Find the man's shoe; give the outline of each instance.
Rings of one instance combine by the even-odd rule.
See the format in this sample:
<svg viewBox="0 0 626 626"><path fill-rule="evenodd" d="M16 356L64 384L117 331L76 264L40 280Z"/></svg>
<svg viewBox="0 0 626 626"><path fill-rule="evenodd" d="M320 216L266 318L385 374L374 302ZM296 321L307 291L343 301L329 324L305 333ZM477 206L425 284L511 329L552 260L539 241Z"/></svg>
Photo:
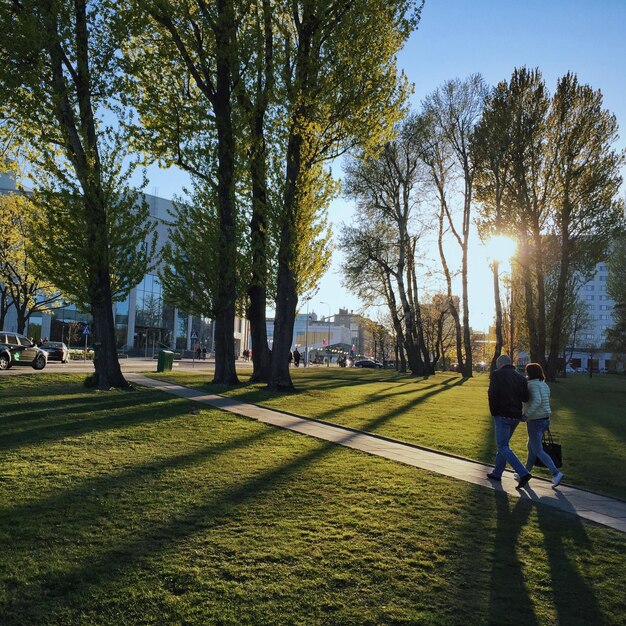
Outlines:
<svg viewBox="0 0 626 626"><path fill-rule="evenodd" d="M497 476L492 473L488 473L487 476L487 478L491 480L500 482L501 481L501 477Z"/></svg>
<svg viewBox="0 0 626 626"><path fill-rule="evenodd" d="M564 476L564 474L560 471L552 477L552 485L553 487L557 487L561 482Z"/></svg>
<svg viewBox="0 0 626 626"><path fill-rule="evenodd" d="M533 476L529 473L521 477L516 488L516 489L520 489L526 485L530 480Z"/></svg>

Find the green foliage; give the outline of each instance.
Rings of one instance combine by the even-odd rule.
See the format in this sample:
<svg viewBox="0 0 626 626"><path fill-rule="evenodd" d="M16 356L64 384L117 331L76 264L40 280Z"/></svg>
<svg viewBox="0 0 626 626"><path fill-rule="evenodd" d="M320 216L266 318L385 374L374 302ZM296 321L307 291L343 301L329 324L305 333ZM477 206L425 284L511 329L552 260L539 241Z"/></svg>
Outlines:
<svg viewBox="0 0 626 626"><path fill-rule="evenodd" d="M217 313L216 296L218 288L218 266L223 261L219 246L219 224L217 204L214 190L199 182L194 188L191 201L175 201L175 209L171 213L172 220L169 225L170 240L163 250L164 265L160 273L167 301L174 304L186 312L197 316L215 318ZM249 262L245 240L245 226L240 217L237 226L237 263L233 270L236 276L238 302L242 302L245 295L245 283L238 278L246 271Z"/></svg>
<svg viewBox="0 0 626 626"><path fill-rule="evenodd" d="M23 332L25 323L33 313L53 307L59 300L59 288L45 279L41 268L36 262L36 256L32 254L33 243L38 241L40 232L37 228L37 216L34 205L28 197L18 194L0 195L0 280L7 297L7 304L11 302L17 311L19 332Z"/></svg>
<svg viewBox="0 0 626 626"><path fill-rule="evenodd" d="M532 354L541 361L545 352L546 333L550 343L550 362L554 364L575 311L573 299L579 285L589 277L597 262L605 258L608 243L623 223L623 204L617 197L621 180L620 170L625 157L613 147L618 133L615 116L605 109L601 92L579 83L576 76L570 72L558 80L555 93L551 98L540 71L522 68L515 70L509 82L501 82L487 97L483 117L473 137L472 147L478 168L476 195L479 202L479 228L486 234L514 234L520 242L519 260L524 278L527 325Z"/></svg>
<svg viewBox="0 0 626 626"><path fill-rule="evenodd" d="M66 299L84 308L89 307L89 268L94 252L87 235L88 231L87 214L85 208L85 197L79 184L72 179L60 180L53 173L40 170L38 185L32 196L32 202L38 208L35 220L35 232L43 235L29 240L29 250L39 270L46 276L53 278ZM103 168L101 182L102 199L106 210L106 256L110 270L112 300L121 302L130 291L157 262L155 221L151 218L148 204L142 196L127 184L130 172L121 173L119 163L109 162Z"/></svg>
<svg viewBox="0 0 626 626"><path fill-rule="evenodd" d="M624 278L626 274L626 235L622 232L612 243L607 261L609 272L607 284L607 292L615 302L613 313L614 319L614 325L607 330L606 343L607 348L617 353L626 353L626 282Z"/></svg>
<svg viewBox="0 0 626 626"><path fill-rule="evenodd" d="M117 91L116 66L120 41L112 27L112 9L99 0L89 1L84 25L79 11L75 13L72 2L60 2L50 14L45 3L34 0L21 4L14 15L8 3L3 3L0 12L5 29L0 50L3 61L0 71L0 95L8 121L0 131L5 140L12 139L11 149L28 164L26 172L34 182L32 201L37 210L36 233L44 233L29 250L36 260L38 269L61 290L68 299L84 307L90 303L89 288L93 289L93 277L88 277L88 268L96 258L110 269L113 299L123 299L146 271L155 251L154 225L149 218L149 208L127 184L134 162L126 169L122 164L129 156L127 141L113 125L112 114L121 110L116 107ZM103 211L101 222L94 230L93 204Z"/></svg>

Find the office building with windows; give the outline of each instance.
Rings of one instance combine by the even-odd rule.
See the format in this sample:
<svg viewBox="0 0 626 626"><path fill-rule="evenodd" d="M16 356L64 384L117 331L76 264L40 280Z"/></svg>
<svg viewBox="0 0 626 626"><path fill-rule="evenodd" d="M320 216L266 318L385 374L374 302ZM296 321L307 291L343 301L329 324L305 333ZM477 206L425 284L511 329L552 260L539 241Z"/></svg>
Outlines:
<svg viewBox="0 0 626 626"><path fill-rule="evenodd" d="M603 348L607 329L613 325L613 311L615 303L607 293L607 283L609 271L605 261L597 264L593 278L580 287L578 294L579 301L583 303L588 314L586 323L576 334L575 345L569 346L566 354L570 367L586 369L592 368L601 371L606 370L610 371L619 369L619 364L614 355Z"/></svg>

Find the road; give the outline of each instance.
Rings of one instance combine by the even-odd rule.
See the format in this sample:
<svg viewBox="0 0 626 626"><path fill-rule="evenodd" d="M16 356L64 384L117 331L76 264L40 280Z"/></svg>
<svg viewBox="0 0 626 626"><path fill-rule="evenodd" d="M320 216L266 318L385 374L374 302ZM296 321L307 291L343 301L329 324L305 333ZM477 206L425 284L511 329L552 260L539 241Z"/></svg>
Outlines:
<svg viewBox="0 0 626 626"><path fill-rule="evenodd" d="M46 368L38 371L28 366L14 366L7 370L0 371L0 377L6 376L42 374L49 373L83 373L88 374L94 371L92 361L85 362L72 360L65 364L54 361L48 362ZM120 364L123 372L156 372L157 359L139 357L120 359ZM186 360L174 361L174 370L212 371L214 367L214 360L198 361ZM252 367L252 363L237 360L237 368L243 368Z"/></svg>

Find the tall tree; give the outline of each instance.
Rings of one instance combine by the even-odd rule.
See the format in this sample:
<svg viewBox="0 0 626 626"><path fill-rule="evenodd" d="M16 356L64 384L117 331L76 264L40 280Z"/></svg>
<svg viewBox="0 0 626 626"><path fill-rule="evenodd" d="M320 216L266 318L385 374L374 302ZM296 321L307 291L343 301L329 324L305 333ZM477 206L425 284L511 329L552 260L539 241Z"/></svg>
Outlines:
<svg viewBox="0 0 626 626"><path fill-rule="evenodd" d="M236 177L235 165L236 151L233 86L239 76L238 65L237 30L241 20L234 0L219 0L211 5L201 2L193 2L188 5L169 2L155 2L148 0L138 4L152 19L153 23L148 26L147 38L151 38L150 30L155 29L161 37L167 39L166 48L174 51L176 58L175 68L179 70L178 58L183 60L184 74L191 77L204 102L210 107L211 119L215 129L215 166L216 183L212 183L212 172L205 162L196 172L214 189L218 219L217 246L219 261L214 269L216 276L215 301L215 368L213 382L230 385L238 383L235 367L234 326L237 296L236 230L237 216L235 195ZM156 52L160 57L160 47L158 42ZM163 111L158 112L161 125ZM186 165L182 159L179 164ZM154 62L149 66L154 69ZM206 124L206 113L203 120Z"/></svg>
<svg viewBox="0 0 626 626"><path fill-rule="evenodd" d="M469 253L469 242L472 213L473 191L476 167L471 150L471 142L475 127L480 119L487 90L481 75L475 74L464 80L450 80L426 98L424 104L425 113L432 121L433 126L445 141L454 160L457 177L462 183L462 202L459 219L455 220L448 204L442 206L448 226L461 251L461 271L463 323L463 342L465 357L463 365L463 376L472 377L472 361L471 338L469 319L468 271Z"/></svg>
<svg viewBox="0 0 626 626"><path fill-rule="evenodd" d="M381 303L387 307L394 331L396 342L396 369L404 373L407 368L405 346L405 333L403 327L403 314L397 299L394 283L394 258L396 254L393 248L392 229L387 225L377 222L371 222L365 214L358 217L356 226L344 226L341 232L340 245L343 249L351 251L342 265L343 285L368 305L375 306Z"/></svg>
<svg viewBox="0 0 626 626"><path fill-rule="evenodd" d="M479 206L479 216L477 220L479 235L486 244L490 239L511 233L507 208L504 203L511 176L511 160L510 156L511 138L510 128L512 111L508 104L508 86L506 82L501 82L487 96L482 116L472 137L472 152L476 168L475 193ZM499 259L491 259L491 265L493 276L495 312L495 327L496 341L490 369L495 370L496 362L502 351L504 343L503 312L500 293Z"/></svg>
<svg viewBox="0 0 626 626"><path fill-rule="evenodd" d="M237 307L240 313L246 300L251 329L254 380L269 382L270 377L265 318L267 298L275 293L278 228L276 224L283 191L282 173L287 145L285 94L275 87L283 71L282 65L290 65L283 48L278 49L274 41L288 19L283 4L267 0L253 1L229 0L210 6L200 1L181 4L129 0L129 8L139 10L127 52L127 69L134 79L129 87L146 131L137 134L137 142L146 146L148 157L164 164L176 164L191 173L195 190L193 202L203 202L194 211L207 236L205 246L215 243L214 251L197 249L198 233L190 233L181 213L174 228L179 230L176 238L184 248L196 250L193 260L181 251L175 251L172 270L165 277L171 299L184 290L183 280L189 279L187 292L197 292L199 283L214 291L205 291L201 302L193 304L216 318L216 366L214 381L229 384L236 382L232 317ZM313 213L307 221L302 213L298 241L304 254L299 255L303 286L322 273L328 261L325 226ZM318 185L314 206L326 192ZM248 237L242 237L244 221L248 222ZM317 174L314 179L326 182L326 176ZM162 36L154 38L154 28Z"/></svg>
<svg viewBox="0 0 626 626"><path fill-rule="evenodd" d="M530 359L545 364L546 342L546 327L544 227L549 217L553 180L553 163L547 160L545 146L547 139L546 116L549 109L549 96L540 71L521 68L514 70L508 86L508 103L511 110L510 144L511 172L509 193L506 203L509 208L507 215L508 222L515 225L518 241L518 261L520 265L525 307L525 321L529 339Z"/></svg>
<svg viewBox="0 0 626 626"><path fill-rule="evenodd" d="M298 281L298 227L304 214L309 213L322 181L322 164L354 146L376 146L391 129L405 95L404 85L398 78L395 62L395 55L416 24L422 3L411 0L351 0L292 0L284 2L289 18L283 25L284 60L283 82L288 122L284 194L281 215L271 389L289 389L293 387L288 366L288 360L297 303Z"/></svg>
<svg viewBox="0 0 626 626"><path fill-rule="evenodd" d="M623 225L624 205L617 195L622 181L620 169L624 162L623 154L618 153L613 146L617 138L617 124L615 116L603 108L602 94L587 85L580 85L575 74L569 73L558 81L548 118L548 159L554 163L554 195L551 205L553 212L552 226L559 250L557 281L551 312L550 340L546 374L549 380L555 380L558 367L558 360L563 348L563 320L574 277L588 274L590 269L605 257L609 242Z"/></svg>
<svg viewBox="0 0 626 626"><path fill-rule="evenodd" d="M20 148L34 173L35 189L33 200L49 226L39 262L48 261L42 270L61 290L89 307L93 320L95 380L101 389L127 386L117 359L113 305L112 279L120 286L118 293L126 292L133 280L145 270L146 254L136 254L150 229L147 207L137 206L136 195L129 190L120 165L125 155L125 141L105 122L117 97L116 62L119 41L110 28L111 14L99 0L80 0L51 3L43 0L27 0L23 2L4 2L0 4L0 22L4 26L0 43L0 100L11 121L10 128L20 139ZM79 228L82 236L67 235L70 226Z"/></svg>
<svg viewBox="0 0 626 626"><path fill-rule="evenodd" d="M428 112L424 112L423 117L426 128L420 150L421 156L428 169L439 207L438 214L437 246L447 290L448 307L454 323L454 334L458 371L465 371L465 359L463 349L463 332L460 315L459 298L453 294L453 271L449 264L444 245L445 238L449 231L448 216L452 211L449 198L453 193L455 176L454 171L454 161L451 148L440 126L438 126L436 117Z"/></svg>
<svg viewBox="0 0 626 626"><path fill-rule="evenodd" d="M415 246L422 227L419 211L420 187L424 174L419 148L423 131L421 118L410 116L398 126L397 139L386 143L377 158L362 158L346 164L346 194L357 201L358 210L361 214L361 228L368 228L364 222L377 225L379 236L381 232L388 233L391 239L378 245L380 252L387 252L392 248L393 267L388 266L387 270L395 282L394 288L399 296L402 314L405 348L412 375L426 375L430 373L430 356L424 342L415 265ZM379 254L377 261L380 265L384 261Z"/></svg>

